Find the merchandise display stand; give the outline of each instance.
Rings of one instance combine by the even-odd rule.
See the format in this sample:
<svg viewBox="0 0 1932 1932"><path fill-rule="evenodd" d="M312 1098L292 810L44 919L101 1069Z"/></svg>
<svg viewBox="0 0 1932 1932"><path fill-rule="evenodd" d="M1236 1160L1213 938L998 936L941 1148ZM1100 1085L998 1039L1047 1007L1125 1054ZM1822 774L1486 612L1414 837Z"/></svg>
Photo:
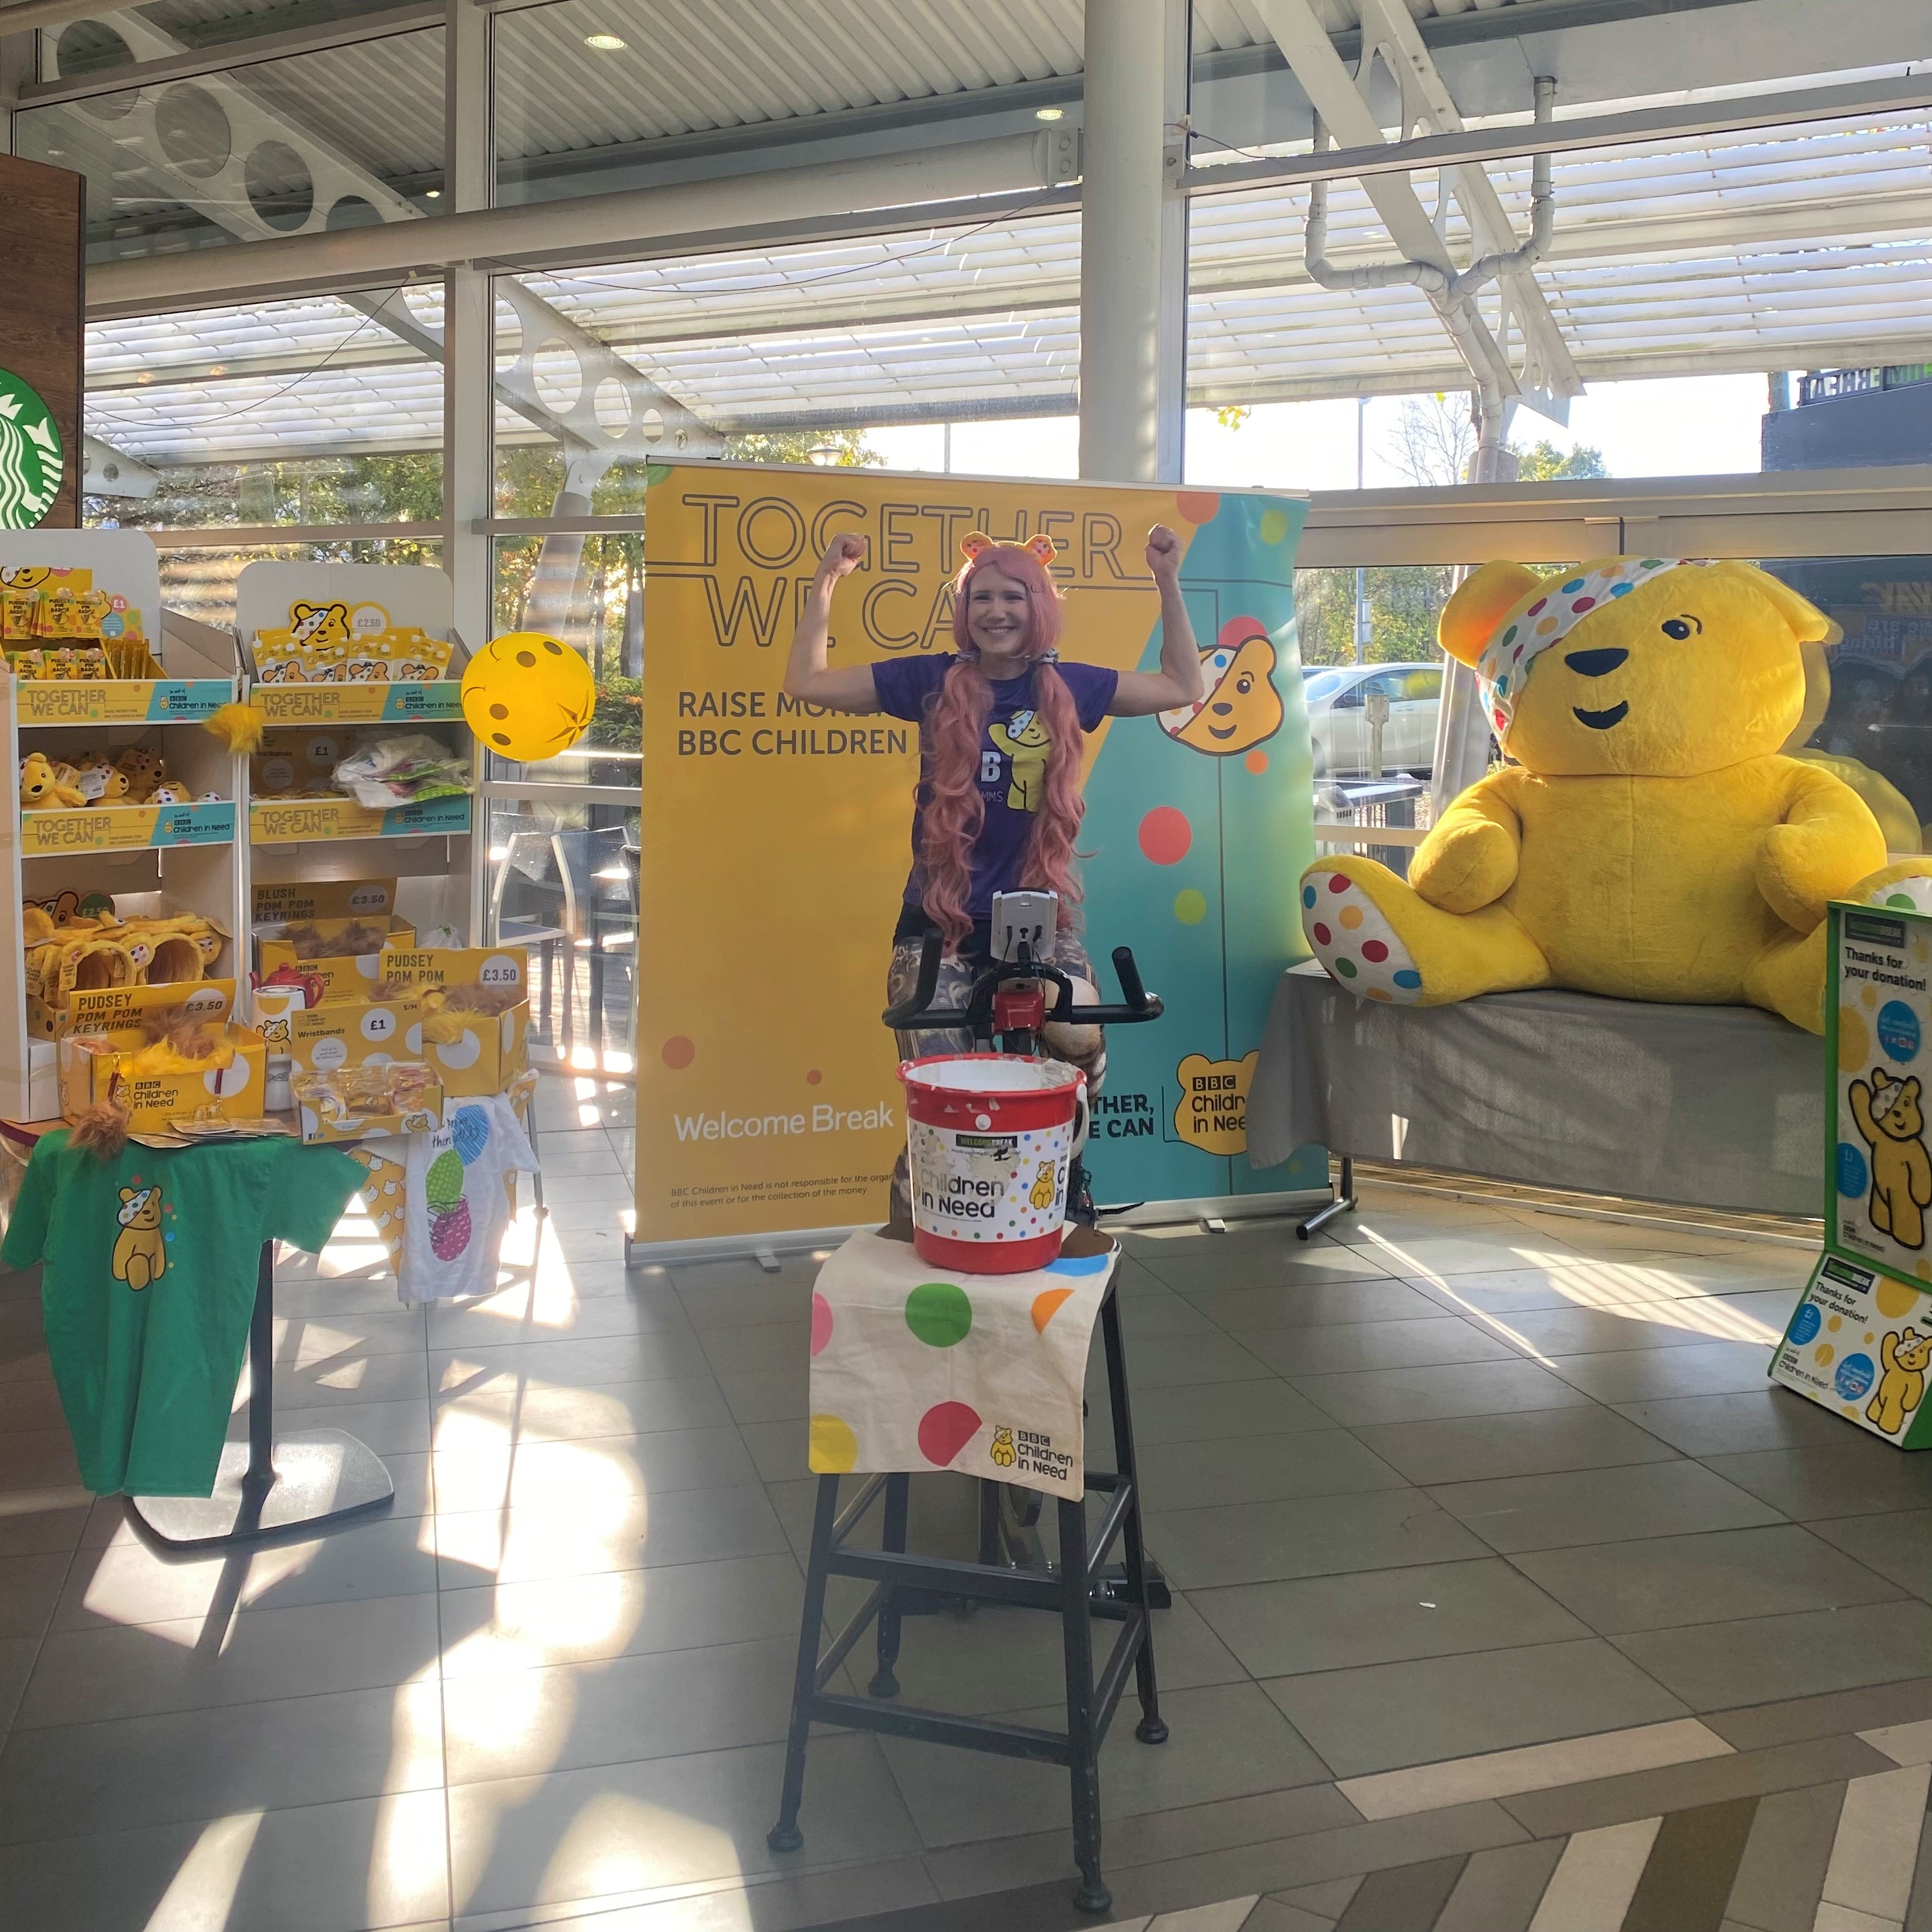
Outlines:
<svg viewBox="0 0 1932 1932"><path fill-rule="evenodd" d="M238 693L233 641L228 634L160 610L157 554L145 532L119 530L0 532L0 568L36 564L92 569L97 586L120 594L154 628L149 646L165 674L160 679L32 682L0 676L0 724L8 783L0 800L0 1113L19 1120L57 1115L52 1042L30 1038L20 922L22 902L107 895L122 914L192 910L232 936L207 969L207 977L246 979L246 855L237 836L246 765L200 725ZM157 752L192 802L161 807L123 805L23 812L13 778L27 752L38 750L58 762L97 746L115 754L136 745Z"/></svg>
<svg viewBox="0 0 1932 1932"><path fill-rule="evenodd" d="M208 1549L302 1532L381 1508L392 1499L394 1486L382 1461L360 1440L338 1430L322 1429L276 1435L273 1410L274 1243L264 1243L249 1338L248 1442L226 1444L210 1496L129 1497L128 1516L146 1536L171 1549Z"/></svg>
<svg viewBox="0 0 1932 1932"><path fill-rule="evenodd" d="M482 944L486 935L484 871L475 814L482 806L481 754L460 712L460 680L468 652L453 630L453 587L442 570L423 566L262 562L247 565L237 579L236 650L249 682L248 697L272 731L303 728L338 742L377 725L428 730L470 757L473 794L383 812L364 808L350 799L282 801L254 796L244 770L250 884L391 876L399 879L398 911L425 933L446 925L457 928L461 944ZM456 646L446 678L424 682L278 682L257 677L252 641L259 631L286 625L295 602L380 607L394 623L413 625Z"/></svg>

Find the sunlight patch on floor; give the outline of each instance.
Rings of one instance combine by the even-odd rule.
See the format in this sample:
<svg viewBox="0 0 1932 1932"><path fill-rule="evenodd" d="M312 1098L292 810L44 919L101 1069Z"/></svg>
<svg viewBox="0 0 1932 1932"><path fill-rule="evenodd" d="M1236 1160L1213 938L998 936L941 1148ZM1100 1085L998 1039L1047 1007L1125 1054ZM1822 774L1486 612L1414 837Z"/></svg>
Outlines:
<svg viewBox="0 0 1932 1932"><path fill-rule="evenodd" d="M204 1932L226 1925L265 1813L259 1810L214 1820L206 1825L145 1924L143 1932Z"/></svg>

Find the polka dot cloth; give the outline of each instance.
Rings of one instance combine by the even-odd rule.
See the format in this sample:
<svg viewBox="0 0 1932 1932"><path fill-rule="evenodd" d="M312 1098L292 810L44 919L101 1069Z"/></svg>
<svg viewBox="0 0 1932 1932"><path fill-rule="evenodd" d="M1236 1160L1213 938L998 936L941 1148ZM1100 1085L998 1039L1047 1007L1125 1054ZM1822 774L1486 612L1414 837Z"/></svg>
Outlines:
<svg viewBox="0 0 1932 1932"><path fill-rule="evenodd" d="M1576 574L1558 581L1546 579L1529 599L1515 608L1486 645L1475 666L1491 724L1500 740L1507 735L1520 692L1537 656L1561 642L1576 625L1599 607L1623 597L1652 578L1691 563L1684 559L1618 558L1594 570Z"/></svg>
<svg viewBox="0 0 1932 1932"><path fill-rule="evenodd" d="M1312 874L1304 879L1301 894L1302 926L1314 955L1330 976L1357 996L1388 1004L1419 1004L1425 992L1421 974L1414 968L1412 956L1386 917L1358 884L1340 872Z"/></svg>
<svg viewBox="0 0 1932 1932"><path fill-rule="evenodd" d="M809 1355L809 1466L817 1474L946 1468L1070 1496L1079 1495L1084 1461L1082 1402L1093 1327L1119 1252L1063 1257L1044 1268L999 1276L935 1269L908 1244L868 1232L854 1235L823 1264L812 1296Z"/></svg>

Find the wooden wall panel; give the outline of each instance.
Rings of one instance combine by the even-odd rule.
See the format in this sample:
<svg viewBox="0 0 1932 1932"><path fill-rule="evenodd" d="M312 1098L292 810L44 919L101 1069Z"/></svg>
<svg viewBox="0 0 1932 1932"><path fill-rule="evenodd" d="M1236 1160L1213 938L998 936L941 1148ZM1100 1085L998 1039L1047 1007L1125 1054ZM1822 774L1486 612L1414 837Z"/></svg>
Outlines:
<svg viewBox="0 0 1932 1932"><path fill-rule="evenodd" d="M0 364L28 382L50 406L63 444L65 460L59 496L42 521L44 527L73 527L78 525L79 488L83 464L82 419L85 259L85 178L79 172L0 154Z"/></svg>

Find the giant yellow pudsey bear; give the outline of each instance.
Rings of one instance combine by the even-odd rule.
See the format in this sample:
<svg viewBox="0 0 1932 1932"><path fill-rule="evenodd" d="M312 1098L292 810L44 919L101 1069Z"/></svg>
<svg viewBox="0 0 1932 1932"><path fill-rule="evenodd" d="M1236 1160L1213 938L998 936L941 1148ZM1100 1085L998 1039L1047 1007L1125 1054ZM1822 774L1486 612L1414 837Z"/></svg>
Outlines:
<svg viewBox="0 0 1932 1932"><path fill-rule="evenodd" d="M1886 838L1868 805L1827 766L1781 754L1805 710L1804 649L1836 635L1824 614L1778 580L1747 562L1616 557L1546 578L1510 562L1485 565L1456 590L1439 622L1443 648L1476 670L1492 725L1510 760L1462 794L1415 852L1407 884L1375 861L1350 856L1317 863L1300 882L1302 924L1317 959L1358 996L1400 1004L1443 1004L1490 992L1552 986L1645 1001L1754 1004L1821 1032L1826 902L1839 898L1932 909L1932 860L1888 862Z"/></svg>

